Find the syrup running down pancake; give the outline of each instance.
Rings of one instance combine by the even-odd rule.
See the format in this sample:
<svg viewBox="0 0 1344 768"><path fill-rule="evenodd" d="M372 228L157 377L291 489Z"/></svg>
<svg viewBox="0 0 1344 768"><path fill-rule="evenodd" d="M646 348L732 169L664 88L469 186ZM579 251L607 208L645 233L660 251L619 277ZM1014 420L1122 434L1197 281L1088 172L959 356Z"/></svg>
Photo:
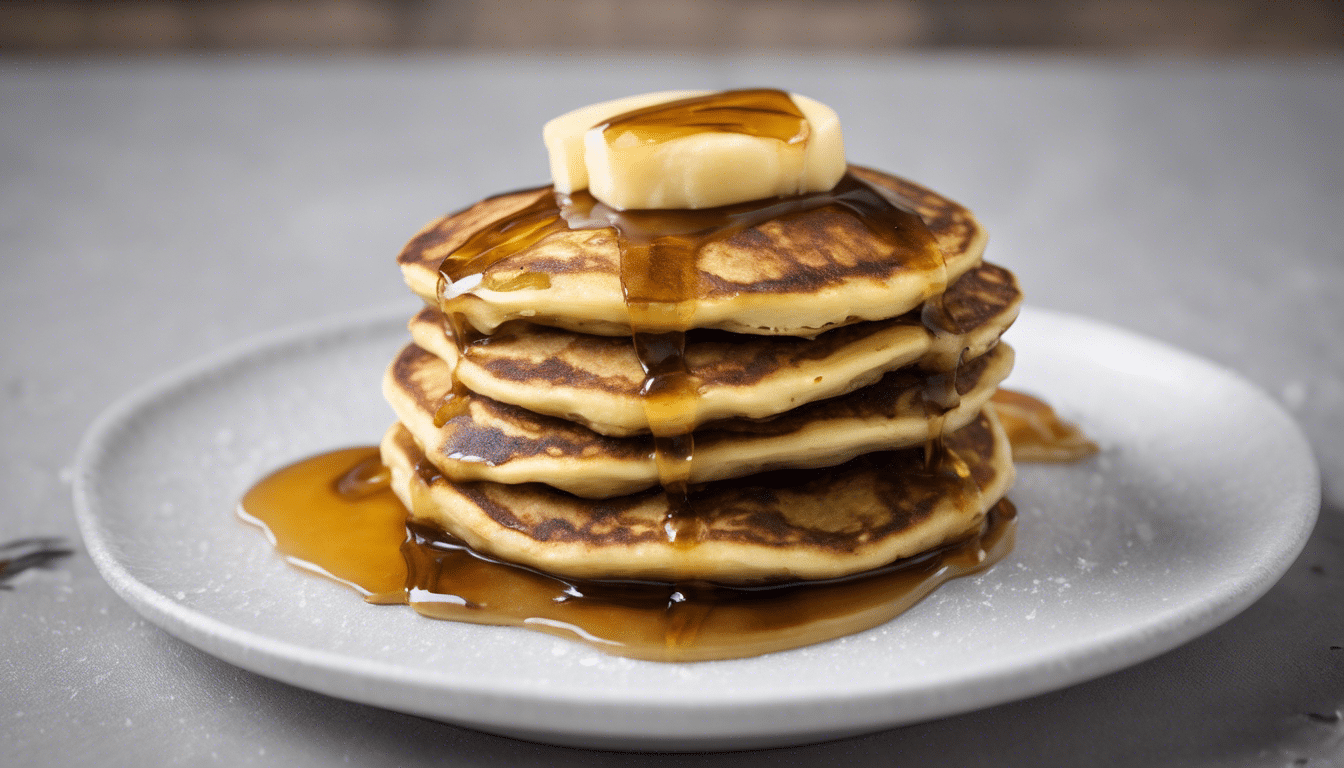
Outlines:
<svg viewBox="0 0 1344 768"><path fill-rule="evenodd" d="M402 351L388 369L383 391L404 426L440 472L458 481L485 480L506 483L541 482L588 498L604 498L638 492L660 484L651 434L620 438L601 435L579 424L473 394L457 395L455 414L436 426L435 413L449 390L450 367L413 344ZM701 483L791 467L813 468L834 465L869 451L924 445L932 437L923 399L927 376L918 371L898 370L885 374L878 382L841 397L814 402L763 421L736 419L709 423L696 430L696 460L690 471L689 482ZM962 367L957 378L958 404L945 413L943 426L951 431L971 422L1011 369L1013 356L1010 346L1001 344Z"/></svg>
<svg viewBox="0 0 1344 768"><path fill-rule="evenodd" d="M382 466L376 446L332 451L284 468L262 480L241 502L242 518L265 529L279 552L308 571L328 575L364 594L370 604L407 604L431 618L527 628L584 643L611 654L665 662L738 658L789 649L861 631L899 615L948 579L980 572L1002 559L1013 546L1016 511L1005 499L991 509L982 526L963 539L852 577L736 587L702 582L682 583L560 577L486 556L435 526L407 521L405 508L389 488L390 473Z"/></svg>
<svg viewBox="0 0 1344 768"><path fill-rule="evenodd" d="M922 445L902 450L871 452L828 470L786 470L695 486L691 495L699 526L692 546L669 539L663 527L671 503L664 492L653 490L594 501L574 496L542 483L455 482L446 478L428 461L405 429L394 425L381 444L383 461L392 471L392 488L416 520L432 523L482 552L560 576L733 584L833 578L865 571L970 535L1011 485L1014 473L1008 441L988 408L970 424L946 436L944 448L957 464L926 466Z"/></svg>
<svg viewBox="0 0 1344 768"><path fill-rule="evenodd" d="M945 357L947 348L964 351L966 361L980 356L992 348L1017 315L1022 296L1010 271L983 263L951 285L944 299L966 308L959 333L940 338L929 331L917 313L837 328L812 339L782 336L750 336L707 330L688 333L685 357L688 371L698 383L692 426L734 417L764 419L816 400L840 396L873 383L889 371ZM465 352L458 361L458 346L438 309L426 308L410 320L413 343L443 360L467 389L495 400L573 421L606 435L626 436L650 430L640 391L645 375L629 338L584 334L515 320L463 347Z"/></svg>
<svg viewBox="0 0 1344 768"><path fill-rule="evenodd" d="M1015 315L1019 295L1011 275L997 268L980 269L985 235L969 211L930 191L876 171L850 169L832 189L689 210L620 210L607 187L532 190L493 198L427 226L398 257L409 286L441 313L441 335L426 321L412 326L425 344L407 346L389 367L383 389L399 420L383 444L383 458L413 519L428 522L503 560L564 573L740 582L788 577L829 578L854 573L965 537L1009 487L1013 470L996 420L982 408L1011 369L1012 351L996 341ZM638 141L680 141L722 131L786 141L785 155L808 154L809 125L783 92L753 90L696 96L608 117L595 131L636 124ZM927 528L890 501L902 495L839 469L821 473L828 480L778 506L733 517L736 547L726 547L719 514L728 501L718 490L730 482L764 499L758 478L844 465L902 449L921 460L885 468L928 492L930 508L954 510L927 520L957 520ZM796 375L774 398L765 388L736 412L716 413L701 358L704 333L718 333L720 359L810 360L811 381ZM473 376L473 351L558 343L584 374L505 388L499 376ZM805 513L795 530L846 530L859 538L822 566L798 537L778 539L782 509ZM521 533L565 529L618 531L585 547ZM619 335L628 342L619 371L603 367L591 336ZM865 334L907 325L917 330L899 338L877 333L876 354L850 356ZM1000 437L957 449L948 436L963 430ZM862 524L880 506L890 518L879 535ZM981 489L973 478L973 467L992 466L994 481ZM624 379L624 411L602 397ZM610 132L584 139L601 156ZM740 546L745 540L773 541L768 553ZM567 389L570 407L556 407L555 391ZM913 481L926 475L945 479L942 485ZM430 471L441 482L413 482Z"/></svg>
<svg viewBox="0 0 1344 768"><path fill-rule="evenodd" d="M623 288L623 241L647 239L664 228L697 246L692 275L680 294L693 306L694 326L746 333L812 336L836 325L893 317L916 308L979 263L988 237L968 209L910 182L868 169L854 168L833 193L745 204L704 212L617 212L584 194L558 195L548 187L490 198L427 226L406 245L398 259L409 287L429 304L437 306L441 266L473 286L454 306L472 328L488 334L510 319L522 319L588 333L629 336L632 326Z"/></svg>
<svg viewBox="0 0 1344 768"><path fill-rule="evenodd" d="M829 107L779 91L752 90L634 98L634 112L608 102L558 118L547 129L558 185L498 195L434 221L413 237L397 258L408 285L428 306L410 321L411 341L388 366L382 388L398 420L384 436L376 463L367 455L334 486L336 505L404 519L407 535L398 555L380 555L402 592L347 579L379 601L410 603L428 616L530 627L574 637L615 653L659 660L731 658L828 639L888 620L949 576L975 572L1005 555L1012 540L1012 507L1004 498L1015 476L1009 439L990 401L1013 365L1013 349L998 341L1017 316L1022 297L1012 273L982 260L987 236L969 210L911 181L843 163L837 124ZM1008 397L1012 429L1050 444L1053 415ZM737 145L745 167L776 176L716 188ZM248 515L265 525L285 517L277 496L249 496ZM710 204L670 210L640 207L669 195ZM636 160L696 166L662 168L684 189L633 164ZM826 189L805 159L838 160ZM732 197L755 184L787 191L761 200ZM727 165L685 154L700 146Z"/></svg>

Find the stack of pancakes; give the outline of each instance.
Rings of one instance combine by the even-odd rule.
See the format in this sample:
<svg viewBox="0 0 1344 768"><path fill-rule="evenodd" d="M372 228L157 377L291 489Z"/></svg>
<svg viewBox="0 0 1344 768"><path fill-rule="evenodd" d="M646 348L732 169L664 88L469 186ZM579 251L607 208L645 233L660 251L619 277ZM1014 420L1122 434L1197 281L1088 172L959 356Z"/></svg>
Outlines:
<svg viewBox="0 0 1344 768"><path fill-rule="evenodd" d="M884 236L842 206L823 206L775 218L706 242L697 254L692 329L685 334L684 362L696 388L683 420L694 428L688 504L664 492L645 397L646 372L635 350L621 280L621 242L611 227L551 228L490 264L450 301L445 301L440 264L478 233L554 195L549 189L505 194L433 222L408 244L398 259L405 279L428 306L410 321L412 339L388 368L383 389L398 418L380 446L396 492L416 520L433 524L482 553L564 577L741 583L826 579L861 572L973 535L1014 480L1009 448L988 400L1012 367L1012 350L998 340L1016 316L1021 296L1010 272L981 260L986 237L969 211L921 186L855 167L844 183L865 185L922 220L938 259L900 259ZM694 515L694 540L668 536L669 514Z"/></svg>

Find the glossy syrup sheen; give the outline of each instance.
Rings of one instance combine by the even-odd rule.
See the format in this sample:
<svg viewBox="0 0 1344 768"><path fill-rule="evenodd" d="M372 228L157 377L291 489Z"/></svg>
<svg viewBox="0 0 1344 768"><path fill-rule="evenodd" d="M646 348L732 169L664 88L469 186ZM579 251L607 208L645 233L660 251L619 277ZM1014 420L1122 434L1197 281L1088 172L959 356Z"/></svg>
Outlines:
<svg viewBox="0 0 1344 768"><path fill-rule="evenodd" d="M876 572L833 582L745 590L703 585L576 583L488 559L425 528L405 528L405 514L375 469L372 448L366 456L316 457L263 480L243 501L243 517L263 525L290 560L354 586L376 601L405 601L427 616L517 626L570 636L617 654L660 660L731 658L799 646L858 631L892 618L947 579L984 568L1011 548L1013 508L1002 501L988 517L985 530L964 542ZM502 279L486 274L490 267L562 230L610 228L620 247L620 275L635 348L644 370L643 401L652 433L661 485L672 503L665 527L668 539L680 547L696 545L699 516L687 488L694 451L695 382L685 365L685 332L693 327L700 276L697 261L703 246L766 222L829 206L854 216L893 248L893 258L924 271L943 267L943 256L923 220L849 174L831 191L704 210L616 211L583 192L563 196L543 188L526 207L479 230L441 263L438 295L447 331L457 342L460 360L479 337L454 305L477 288L499 291L545 289L550 278L533 273ZM786 93L753 89L719 93L633 111L610 119L602 129L612 149L664 141L704 131L726 131L776 138L795 152L805 151L808 124ZM941 443L943 415L956 404L957 353L940 364L924 395L931 433L924 467L970 482L964 467ZM954 311L932 301L924 323L934 335L956 333ZM440 426L462 410L466 393L454 375L453 387L434 419ZM353 461L347 471L323 475L345 458ZM379 534L366 539L352 530L363 526ZM330 535L334 525L352 528L349 535ZM389 546L402 525L398 547ZM400 593L392 587L403 573Z"/></svg>
<svg viewBox="0 0 1344 768"><path fill-rule="evenodd" d="M460 361L476 336L453 304L478 285L497 291L548 285L530 275L492 284L486 271L501 260L533 246L551 234L565 230L610 229L616 233L620 256L620 276L634 347L645 375L641 390L643 407L654 439L654 458L661 485L671 502L665 526L668 539L680 546L694 546L700 526L687 489L694 460L696 400L699 384L685 363L685 332L694 327L696 302L700 292L698 258L703 246L773 220L829 206L853 215L892 246L895 257L909 266L925 269L942 266L942 253L922 220L848 174L832 191L701 210L615 210L583 191L564 196L543 188L526 207L477 231L441 262L438 294L447 332L457 341ZM611 149L657 143L705 132L725 132L777 139L796 152L805 152L809 129L807 120L787 93L772 89L747 89L721 92L645 107L612 117L600 127ZM438 427L459 413L465 391L455 377L453 387L434 419Z"/></svg>
<svg viewBox="0 0 1344 768"><path fill-rule="evenodd" d="M609 228L616 233L620 251L620 277L631 325L632 342L645 373L642 402L654 437L654 455L662 486L673 501L666 526L669 539L683 545L692 545L698 528L685 490L694 458L693 425L698 383L685 366L685 332L693 327L700 275L697 263L699 253L708 243L729 237L766 222L829 207L853 216L890 245L894 258L917 270L941 268L944 259L931 232L917 214L898 206L857 178L847 175L830 191L701 210L613 210L584 191L565 196L544 188L530 205L476 232L440 264L440 306L450 335L457 341L460 359L478 337L454 306L459 298L473 290L489 267L559 231ZM439 427L457 414L464 391L454 377L454 388L435 418Z"/></svg>
<svg viewBox="0 0 1344 768"><path fill-rule="evenodd" d="M1068 462L1078 460L1097 453L1098 447L1077 426L1062 420L1048 404L1036 397L1018 391L999 389L991 399L1012 446L1014 460L1038 462Z"/></svg>
<svg viewBox="0 0 1344 768"><path fill-rule="evenodd" d="M613 654L658 661L683 661L735 658L788 649L847 635L882 623L900 614L949 579L986 569L1012 549L1015 512L1006 500L991 510L981 531L963 541L877 570L841 579L743 588L700 583L681 584L563 579L486 557L438 530L408 522L405 509L390 490L375 447L340 450L306 459L264 478L243 498L240 516L265 529L279 551L293 564L331 577L363 593L370 602L407 604L428 617L487 624L522 627L578 640Z"/></svg>
<svg viewBox="0 0 1344 768"><path fill-rule="evenodd" d="M238 512L244 520L264 528L273 544L291 563L322 574L357 589L373 602L398 601L398 595L404 591L407 571L405 561L392 555L406 538L404 505L387 489L391 474L383 467L376 448L354 447L320 454L281 469L256 484L242 498Z"/></svg>
<svg viewBox="0 0 1344 768"><path fill-rule="evenodd" d="M604 138L609 145L662 143L686 136L709 132L734 133L778 140L789 145L806 143L810 131L806 118L787 93L776 89L741 89L720 92L652 105L612 117L601 126Z"/></svg>

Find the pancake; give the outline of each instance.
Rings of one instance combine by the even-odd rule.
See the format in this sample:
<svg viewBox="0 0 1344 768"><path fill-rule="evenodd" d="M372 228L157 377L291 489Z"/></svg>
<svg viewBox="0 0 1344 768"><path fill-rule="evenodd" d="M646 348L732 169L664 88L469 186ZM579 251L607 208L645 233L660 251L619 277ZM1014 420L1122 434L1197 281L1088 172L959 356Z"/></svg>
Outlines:
<svg viewBox="0 0 1344 768"><path fill-rule="evenodd" d="M700 487L691 498L701 526L694 546L670 543L663 527L670 508L665 493L652 491L600 501L585 500L538 483L515 485L447 480L427 461L408 431L394 424L381 445L383 462L391 469L392 487L416 520L433 524L482 552L552 574L576 578L698 580L729 584L838 577L867 570L965 537L977 530L985 513L1010 488L1014 476L1009 447L991 407L965 427L944 437L945 445L961 460L961 472L925 469L923 448L867 454L830 470L788 471Z"/></svg>
<svg viewBox="0 0 1344 768"><path fill-rule="evenodd" d="M993 345L1016 317L1022 299L1013 275L1003 268L985 263L960 278L943 297L944 305L954 310L962 332L938 338L925 327L916 313L834 329L812 339L754 336L702 330L688 334L685 357L689 371L698 383L693 415L688 420L692 427L727 418L765 419L806 403L842 395L875 382L890 370L964 350L967 358L979 357ZM490 336L467 346L467 352L456 368L456 377L471 391L542 414L573 420L605 435L626 436L650 431L641 391L645 376L629 338L584 334L512 320ZM450 364L458 358L458 348L437 309L425 308L409 324L413 342Z"/></svg>
<svg viewBox="0 0 1344 768"><path fill-rule="evenodd" d="M657 486L660 480L651 436L608 437L567 420L539 414L480 395L466 394L456 401L455 415L436 428L435 416L451 386L450 369L444 361L415 345L408 345L390 365L384 380L384 394L399 418L434 465L447 476L460 481L485 480L509 484L541 482L583 497L600 498L629 494ZM930 375L917 369L905 368L885 374L878 382L841 397L810 403L768 420L731 419L708 423L696 432L690 483L702 483L787 467L815 468L839 464L863 453L923 444L933 436L923 397ZM943 427L950 431L971 422L1012 368L1013 352L1001 343L982 356L963 364L956 381L961 402L946 414Z"/></svg>
<svg viewBox="0 0 1344 768"><path fill-rule="evenodd" d="M923 304L980 262L987 237L969 210L913 183L871 170L854 168L833 194L880 195L895 205L919 215L899 229L867 226L862 218L836 205L792 210L804 198L789 198L764 208L757 202L741 206L742 211L761 217L762 222L700 246L685 316L645 331L710 328L750 334L814 336L832 327L899 316ZM633 220L644 214L674 216L675 212L611 212L578 192L563 209L550 210L555 198L550 187L495 196L430 224L406 245L398 259L408 285L430 305L438 306L439 265L480 232L487 234L513 217L512 231L536 231L493 255L501 258L453 288L452 309L479 331L492 334L504 322L518 319L599 335L630 335L632 325L621 282L621 257L616 232L603 222ZM587 222L577 229L564 226L564 220ZM729 217L736 208L720 209Z"/></svg>

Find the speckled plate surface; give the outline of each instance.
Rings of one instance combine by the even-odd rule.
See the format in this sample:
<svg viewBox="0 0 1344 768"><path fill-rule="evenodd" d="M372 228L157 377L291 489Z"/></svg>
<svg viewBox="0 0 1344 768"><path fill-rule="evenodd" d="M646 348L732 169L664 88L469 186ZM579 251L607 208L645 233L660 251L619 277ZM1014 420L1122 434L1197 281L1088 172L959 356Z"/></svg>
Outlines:
<svg viewBox="0 0 1344 768"><path fill-rule="evenodd" d="M235 502L253 481L277 466L330 448L375 442L392 418L377 388L382 369L404 340L409 309L343 318L254 340L150 385L114 406L93 425L76 459L76 514L90 553L110 585L148 619L195 646L244 668L318 692L508 735L562 744L629 749L733 749L817 741L965 711L1066 686L1150 658L1222 623L1262 595L1290 565L1311 531L1319 505L1319 478L1309 446L1291 419L1263 393L1224 369L1159 343L1076 317L1029 308L1007 336L1020 355L1010 386L1043 395L1104 446L1099 457L1068 466L1024 465L1012 496L1021 513L1017 549L985 575L950 582L902 617L872 630L815 646L750 659L666 665L615 658L541 633L425 620L406 608L367 605L352 591L284 564L259 532L234 518Z"/></svg>

